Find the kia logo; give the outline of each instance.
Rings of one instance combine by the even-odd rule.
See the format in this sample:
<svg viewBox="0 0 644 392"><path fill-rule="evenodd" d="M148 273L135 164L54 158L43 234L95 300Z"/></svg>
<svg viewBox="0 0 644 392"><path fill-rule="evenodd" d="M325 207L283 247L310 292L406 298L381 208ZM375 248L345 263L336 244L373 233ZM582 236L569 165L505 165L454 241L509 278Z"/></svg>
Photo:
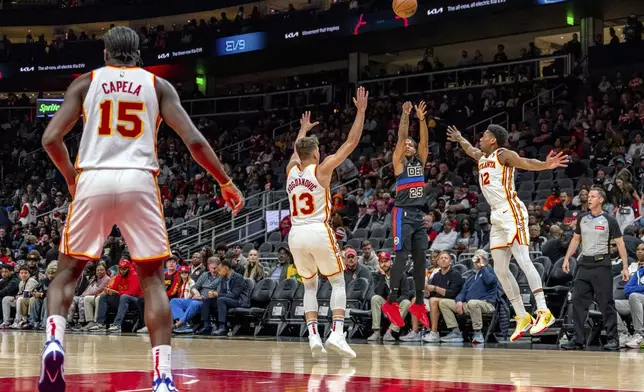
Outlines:
<svg viewBox="0 0 644 392"><path fill-rule="evenodd" d="M35 67L20 67L20 72L31 72L35 70Z"/></svg>
<svg viewBox="0 0 644 392"><path fill-rule="evenodd" d="M170 57L170 53L163 53L158 55L158 59L165 59Z"/></svg>
<svg viewBox="0 0 644 392"><path fill-rule="evenodd" d="M427 11L427 15L437 15L443 13L443 7L439 7L441 8L435 8Z"/></svg>
<svg viewBox="0 0 644 392"><path fill-rule="evenodd" d="M285 34L285 39L290 39L299 37L299 32L293 32Z"/></svg>

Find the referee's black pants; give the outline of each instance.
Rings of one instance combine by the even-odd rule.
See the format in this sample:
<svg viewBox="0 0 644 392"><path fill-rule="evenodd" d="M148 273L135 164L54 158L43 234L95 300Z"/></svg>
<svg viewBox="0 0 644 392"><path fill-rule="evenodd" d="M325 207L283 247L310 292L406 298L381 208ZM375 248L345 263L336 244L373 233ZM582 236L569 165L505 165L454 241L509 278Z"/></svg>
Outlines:
<svg viewBox="0 0 644 392"><path fill-rule="evenodd" d="M617 314L613 297L613 279L611 266L587 266L583 265L579 265L577 275L574 282L574 286L572 296L572 315L576 342L580 344L585 344L585 322L587 317L590 304L595 299L603 316L604 327L609 340L618 340L617 321Z"/></svg>

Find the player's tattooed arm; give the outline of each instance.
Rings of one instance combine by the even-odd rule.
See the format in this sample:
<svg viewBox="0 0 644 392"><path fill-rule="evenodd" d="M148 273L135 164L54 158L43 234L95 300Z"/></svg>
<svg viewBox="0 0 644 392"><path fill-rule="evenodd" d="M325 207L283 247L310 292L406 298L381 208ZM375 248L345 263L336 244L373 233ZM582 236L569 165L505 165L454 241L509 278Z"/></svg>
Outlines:
<svg viewBox="0 0 644 392"><path fill-rule="evenodd" d="M313 128L319 124L318 122L311 123L311 111L306 111L302 116L300 120L300 124L301 126L293 146L293 153L286 170L287 176L293 167L300 163L299 157L295 148L297 141L307 136L307 133Z"/></svg>
<svg viewBox="0 0 644 392"><path fill-rule="evenodd" d="M421 101L419 105L415 106L416 116L418 117L420 124L420 137L418 147L418 156L424 168L427 160L428 150L429 141L428 140L428 128L426 120L426 115L427 111L425 102Z"/></svg>
<svg viewBox="0 0 644 392"><path fill-rule="evenodd" d="M513 151L504 149L497 154L500 163L507 166L511 166L520 169L532 171L539 171L558 168L559 167L567 167L567 163L569 162L569 157L561 152L557 154L553 151L549 153L545 161L541 161L536 159L523 158Z"/></svg>
<svg viewBox="0 0 644 392"><path fill-rule="evenodd" d="M454 126L449 126L447 132L448 140L450 141L459 143L459 144L466 154L477 161L485 154L482 151L472 145L468 140L463 137L458 129Z"/></svg>
<svg viewBox="0 0 644 392"><path fill-rule="evenodd" d="M396 145L393 153L393 157L392 161L394 169L394 174L398 175L403 172L404 164L404 157L405 143L408 137L409 127L409 118L412 108L411 102L405 102L402 107L402 111L401 116L398 133L398 137Z"/></svg>

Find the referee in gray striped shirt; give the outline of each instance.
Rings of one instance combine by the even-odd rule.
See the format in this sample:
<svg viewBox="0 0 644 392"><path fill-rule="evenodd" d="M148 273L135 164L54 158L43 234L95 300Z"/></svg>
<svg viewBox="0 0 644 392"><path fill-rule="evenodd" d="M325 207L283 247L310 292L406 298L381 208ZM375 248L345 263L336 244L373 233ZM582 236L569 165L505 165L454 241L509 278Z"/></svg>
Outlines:
<svg viewBox="0 0 644 392"><path fill-rule="evenodd" d="M613 294L613 278L611 270L611 262L609 246L611 239L614 239L623 263L622 280L627 281L629 276L626 250L619 225L614 217L603 211L602 207L606 199L606 193L600 188L592 188L589 193L588 200L589 212L582 214L578 217L574 235L571 241L562 266L563 272L570 273L570 259L575 253L581 242L582 252L578 259L578 267L574 282L574 286L572 294L572 316L575 335L568 343L561 346L563 349L572 350L584 348L585 340L585 333L584 326L590 304L595 299L603 316L604 326L609 340L603 349L610 350L619 350L619 344L617 326L617 316Z"/></svg>

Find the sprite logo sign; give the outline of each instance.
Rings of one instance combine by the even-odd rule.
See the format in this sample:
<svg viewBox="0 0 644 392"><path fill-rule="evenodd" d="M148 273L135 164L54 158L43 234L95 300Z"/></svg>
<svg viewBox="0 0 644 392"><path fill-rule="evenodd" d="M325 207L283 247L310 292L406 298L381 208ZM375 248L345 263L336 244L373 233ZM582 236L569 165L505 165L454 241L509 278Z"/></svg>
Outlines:
<svg viewBox="0 0 644 392"><path fill-rule="evenodd" d="M60 109L63 99L37 99L37 117L51 117Z"/></svg>

